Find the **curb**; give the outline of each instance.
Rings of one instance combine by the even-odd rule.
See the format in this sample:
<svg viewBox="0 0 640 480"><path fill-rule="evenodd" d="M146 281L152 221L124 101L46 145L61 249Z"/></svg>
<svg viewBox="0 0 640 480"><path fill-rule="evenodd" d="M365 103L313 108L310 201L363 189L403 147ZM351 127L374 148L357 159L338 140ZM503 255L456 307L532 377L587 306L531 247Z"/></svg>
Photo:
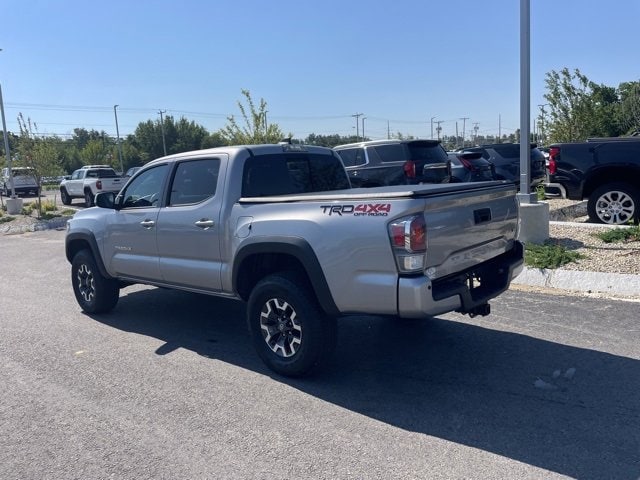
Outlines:
<svg viewBox="0 0 640 480"><path fill-rule="evenodd" d="M63 217L57 217L47 221L40 221L30 224L26 224L15 226L10 226L3 228L0 224L0 234L7 235L16 234L20 234L28 232L41 231L55 229L65 229L68 220L73 217L67 216Z"/></svg>
<svg viewBox="0 0 640 480"><path fill-rule="evenodd" d="M593 272L578 271L557 269L541 269L525 267L522 273L511 282L515 284L526 285L537 287L541 287L590 293L597 293L636 297L640 298L640 275Z"/></svg>

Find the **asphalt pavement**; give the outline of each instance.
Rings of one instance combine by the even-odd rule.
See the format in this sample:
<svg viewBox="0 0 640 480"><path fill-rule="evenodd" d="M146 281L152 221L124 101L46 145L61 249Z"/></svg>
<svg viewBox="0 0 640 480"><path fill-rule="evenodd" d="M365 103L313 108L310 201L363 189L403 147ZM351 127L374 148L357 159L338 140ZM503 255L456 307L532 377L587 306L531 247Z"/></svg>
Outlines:
<svg viewBox="0 0 640 480"><path fill-rule="evenodd" d="M102 315L83 315L75 301L70 283L70 267L64 256L64 231L49 231L0 236L0 362L3 371L0 398L0 479L195 479L515 479L636 479L640 477L640 338L636 303L609 299L509 290L492 302L492 315L473 318L453 313L419 322L359 316L340 318L338 346L330 366L314 378L286 379L269 372L254 352L246 327L244 307L240 302L139 285L126 287L114 312Z"/></svg>

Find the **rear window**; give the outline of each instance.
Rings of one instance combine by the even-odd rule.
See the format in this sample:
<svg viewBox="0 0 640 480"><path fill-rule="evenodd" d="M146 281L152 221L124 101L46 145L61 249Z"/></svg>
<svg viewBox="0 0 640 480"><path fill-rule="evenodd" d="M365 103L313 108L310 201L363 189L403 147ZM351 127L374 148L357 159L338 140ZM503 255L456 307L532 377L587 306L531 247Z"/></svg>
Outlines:
<svg viewBox="0 0 640 480"><path fill-rule="evenodd" d="M427 142L421 142L417 141L408 143L407 146L410 152L411 160L429 163L445 163L448 159L447 153L440 144L436 144Z"/></svg>
<svg viewBox="0 0 640 480"><path fill-rule="evenodd" d="M118 177L117 173L112 169L99 169L97 170L92 170L88 171L86 177L89 178L113 178Z"/></svg>
<svg viewBox="0 0 640 480"><path fill-rule="evenodd" d="M382 162L401 162L407 160L407 154L404 148L404 144L392 144L388 145L379 145L370 148L375 151Z"/></svg>
<svg viewBox="0 0 640 480"><path fill-rule="evenodd" d="M242 196L247 197L272 196L298 193L319 192L350 188L350 184L342 163L337 156L301 153L288 153L284 154L260 155L248 158L244 166Z"/></svg>

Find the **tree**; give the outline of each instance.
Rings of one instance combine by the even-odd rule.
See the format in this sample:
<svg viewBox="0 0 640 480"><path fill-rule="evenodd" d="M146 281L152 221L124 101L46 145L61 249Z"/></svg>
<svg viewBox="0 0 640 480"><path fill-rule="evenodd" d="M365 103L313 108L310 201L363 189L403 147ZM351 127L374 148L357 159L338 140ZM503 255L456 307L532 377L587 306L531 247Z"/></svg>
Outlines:
<svg viewBox="0 0 640 480"><path fill-rule="evenodd" d="M640 131L640 81L636 81L632 82L624 82L620 84L618 89L621 97L620 120L620 125L626 135Z"/></svg>
<svg viewBox="0 0 640 480"><path fill-rule="evenodd" d="M546 76L547 93L543 96L549 102L550 112L550 121L546 129L552 142L584 141L587 137L598 136L604 137L621 135L623 132L620 126L619 116L620 102L618 92L615 88L597 84L591 81L577 69L572 72L565 68L558 72L552 70Z"/></svg>
<svg viewBox="0 0 640 480"><path fill-rule="evenodd" d="M241 92L245 99L247 106L238 101L238 105L245 125L241 128L233 115L227 118L228 124L219 131L219 133L229 145L276 143L280 141L285 137L279 126L274 123L267 124L267 105L264 99L260 99L260 103L257 109L251 97L250 91L242 88ZM292 134L287 135L291 138Z"/></svg>
<svg viewBox="0 0 640 480"><path fill-rule="evenodd" d="M22 113L19 113L18 120L20 134L17 152L17 164L23 166L32 168L38 185L42 185L42 176L55 176L60 174L62 170L57 160L57 151L51 142L47 138L38 138L37 125L29 119L25 120ZM38 195L37 203L38 215L42 217L42 206L40 196Z"/></svg>

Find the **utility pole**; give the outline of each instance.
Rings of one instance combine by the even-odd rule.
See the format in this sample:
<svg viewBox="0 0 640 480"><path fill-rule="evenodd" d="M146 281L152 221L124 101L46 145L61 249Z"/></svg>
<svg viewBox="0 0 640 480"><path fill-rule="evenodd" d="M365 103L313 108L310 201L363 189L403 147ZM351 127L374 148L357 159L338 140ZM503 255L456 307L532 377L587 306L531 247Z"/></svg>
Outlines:
<svg viewBox="0 0 640 480"><path fill-rule="evenodd" d="M431 137L429 138L433 139L433 127L434 119L437 117L431 117Z"/></svg>
<svg viewBox="0 0 640 480"><path fill-rule="evenodd" d="M479 124L480 123L476 122L472 125L474 125L473 129L474 131L474 145L477 145L477 133L479 128Z"/></svg>
<svg viewBox="0 0 640 480"><path fill-rule="evenodd" d="M388 120L387 122L388 126L387 127L388 139L390 139L391 138L390 133L390 125Z"/></svg>
<svg viewBox="0 0 640 480"><path fill-rule="evenodd" d="M358 142L359 138L359 117L363 115L362 113L357 113L350 116L355 117L356 121L356 139Z"/></svg>
<svg viewBox="0 0 640 480"><path fill-rule="evenodd" d="M116 128L117 140L118 153L119 159L120 164L121 174L124 174L123 162L122 147L120 142L119 131L118 123L117 110L116 110L119 105L114 105L114 112Z"/></svg>
<svg viewBox="0 0 640 480"><path fill-rule="evenodd" d="M0 86L0 110L3 130L3 134L5 151L7 167L8 167L9 182L11 186L11 197L12 199L16 198L14 180L13 182L12 164L9 146L9 138L8 131L6 125L4 106L3 102L1 84Z"/></svg>
<svg viewBox="0 0 640 480"><path fill-rule="evenodd" d="M463 120L462 139L462 146L464 149L465 143L465 134L466 120L470 118L468 117L462 117L461 119Z"/></svg>
<svg viewBox="0 0 640 480"><path fill-rule="evenodd" d="M163 117L163 113L166 113L166 110L159 110L161 130L163 147L164 156L166 156L167 155L165 139L164 122Z"/></svg>
<svg viewBox="0 0 640 480"><path fill-rule="evenodd" d="M455 143L457 149L458 147L458 140L459 136L458 129L458 123L456 120L456 141Z"/></svg>
<svg viewBox="0 0 640 480"><path fill-rule="evenodd" d="M365 119L368 118L363 116L362 121L362 137L364 142L366 140L365 133Z"/></svg>
<svg viewBox="0 0 640 480"><path fill-rule="evenodd" d="M441 124L442 123L444 123L444 121L436 121L437 127L436 129L437 133L437 139L440 140L440 133L442 129Z"/></svg>
<svg viewBox="0 0 640 480"><path fill-rule="evenodd" d="M498 141L495 143L501 143L501 116L499 113L499 123L498 128L499 126L498 135Z"/></svg>

